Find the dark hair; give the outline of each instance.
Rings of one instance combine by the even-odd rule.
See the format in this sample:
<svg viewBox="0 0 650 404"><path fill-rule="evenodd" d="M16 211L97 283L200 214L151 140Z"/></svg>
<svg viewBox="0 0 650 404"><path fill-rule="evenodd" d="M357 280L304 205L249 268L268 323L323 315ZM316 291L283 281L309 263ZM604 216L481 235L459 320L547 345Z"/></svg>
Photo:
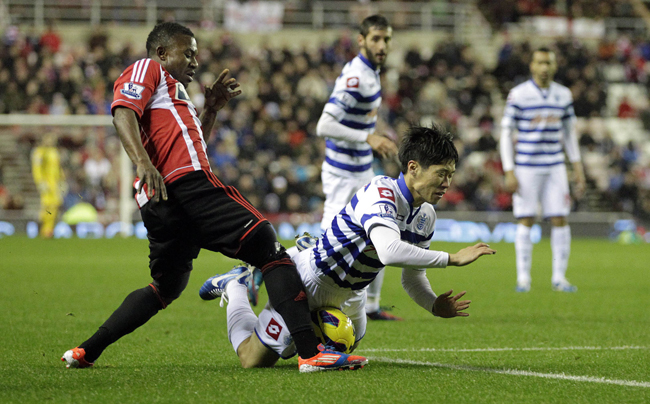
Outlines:
<svg viewBox="0 0 650 404"><path fill-rule="evenodd" d="M554 51L550 49L551 48L544 46L542 46L538 48L533 52L551 53L554 53Z"/></svg>
<svg viewBox="0 0 650 404"><path fill-rule="evenodd" d="M412 160L417 162L425 169L432 165L444 164L450 162L457 163L459 158L458 152L452 140L453 136L441 126L433 123L431 127L411 126L404 135L400 144L398 156L401 164L401 169L404 174L408 169L408 162Z"/></svg>
<svg viewBox="0 0 650 404"><path fill-rule="evenodd" d="M173 39L178 35L185 35L194 37L193 33L189 28L174 22L165 22L155 26L148 36L146 43L147 54L151 56L159 46L168 46Z"/></svg>
<svg viewBox="0 0 650 404"><path fill-rule="evenodd" d="M367 36L369 32L371 27L374 27L378 29L386 29L390 27L390 24L386 18L380 15L373 15L365 18L362 22L360 26L360 33L363 37Z"/></svg>

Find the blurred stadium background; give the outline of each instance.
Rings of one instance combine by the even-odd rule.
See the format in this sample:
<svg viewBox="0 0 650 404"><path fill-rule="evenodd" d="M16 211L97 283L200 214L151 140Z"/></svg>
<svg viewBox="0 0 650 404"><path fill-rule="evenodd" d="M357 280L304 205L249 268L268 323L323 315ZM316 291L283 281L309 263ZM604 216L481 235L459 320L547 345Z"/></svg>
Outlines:
<svg viewBox="0 0 650 404"><path fill-rule="evenodd" d="M528 64L532 49L547 44L557 51L559 70L555 80L572 89L588 189L585 199L575 203L570 220L575 236L606 237L625 236L625 241L650 242L650 143L650 106L647 93L650 82L649 1L534 0L400 1L262 1L184 0L182 7L174 0L0 0L0 235L38 233L39 194L32 175L30 154L46 134L55 134L65 180L63 203L54 237L112 237L120 231L144 236L131 190L132 170L111 124L112 84L126 66L145 55L145 36L157 22L175 21L188 25L196 33L200 48L198 80L187 89L199 110L203 103L200 85L213 82L216 73L227 67L242 84L243 93L219 113L216 132L208 146L213 168L223 182L234 185L275 224L283 238L319 224L323 199L319 174L325 147L315 134L316 124L342 66L356 55L356 24L369 14L382 13L394 26L394 44L382 74L384 99L380 113L394 134L402 132L410 123L435 121L451 128L462 156L452 188L438 206L440 239L463 241L509 239L512 198L505 192L498 150L499 124L508 90L529 77ZM375 172L395 176L399 170L394 162L376 160ZM82 202L92 205L85 217L71 208ZM81 220L95 223L75 226Z"/></svg>

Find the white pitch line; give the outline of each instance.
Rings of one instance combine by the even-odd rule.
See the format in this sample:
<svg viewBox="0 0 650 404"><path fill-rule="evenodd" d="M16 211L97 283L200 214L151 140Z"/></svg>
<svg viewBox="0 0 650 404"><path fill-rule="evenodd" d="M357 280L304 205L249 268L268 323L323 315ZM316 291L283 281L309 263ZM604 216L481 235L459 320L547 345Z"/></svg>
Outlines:
<svg viewBox="0 0 650 404"><path fill-rule="evenodd" d="M499 369L483 368L431 362L427 362L377 357L368 357L369 360L380 362L405 364L444 368L458 370L473 371L520 376L527 376L551 379L569 380L572 381L596 383L618 385L632 387L637 387L650 388L650 382L642 382L630 380L625 380L611 379L588 376L579 376L569 375L562 373L545 373L508 369Z"/></svg>
<svg viewBox="0 0 650 404"><path fill-rule="evenodd" d="M404 348L400 349L380 348L361 349L358 351L369 352L492 352L515 351L559 351L582 350L643 350L650 349L650 347L640 346L626 346L610 347L588 346L569 346L567 347L533 347L511 348L506 347L502 348L453 348L449 349L441 348Z"/></svg>

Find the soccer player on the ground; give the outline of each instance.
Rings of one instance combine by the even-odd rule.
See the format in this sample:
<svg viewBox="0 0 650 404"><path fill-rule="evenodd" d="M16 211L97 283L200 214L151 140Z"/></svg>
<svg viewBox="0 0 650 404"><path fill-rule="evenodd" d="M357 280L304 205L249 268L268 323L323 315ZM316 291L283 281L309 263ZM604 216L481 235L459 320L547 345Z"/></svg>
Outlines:
<svg viewBox="0 0 650 404"><path fill-rule="evenodd" d="M531 283L532 243L530 237L530 231L535 222L539 203L544 218L550 218L552 226L551 236L552 258L552 287L554 291L574 292L578 289L565 278L570 253L571 235L567 217L572 206L565 164L565 152L572 165L575 179L574 196L579 199L584 192L585 181L575 129L575 117L571 92L568 88L552 81L557 68L555 53L544 46L534 51L530 67L533 78L513 88L508 96L507 103L502 122L500 150L506 189L513 194L513 214L518 220L515 242L517 278L517 292L529 292ZM513 141L515 129L518 134Z"/></svg>
<svg viewBox="0 0 650 404"><path fill-rule="evenodd" d="M334 89L317 125L317 135L326 138L326 152L321 175L325 200L321 229L325 230L331 225L333 217L349 202L357 190L371 181L374 176L372 165L374 151L383 157L393 157L397 152L397 146L389 139L376 131L378 109L381 103L381 86L379 73L386 60L390 47L392 36L392 29L386 17L374 15L363 20L357 40L361 52L353 60L346 64L336 81ZM380 320L402 320L397 317L380 309L380 296L383 279L383 272L368 286L367 307L369 319Z"/></svg>
<svg viewBox="0 0 650 404"><path fill-rule="evenodd" d="M68 367L89 367L99 357L106 347L142 325L180 296L188 283L193 260L203 248L251 263L262 269L270 300L285 319L300 356L299 367L301 372L316 370L323 366L330 368L348 368L364 362L366 358L324 351L311 326L309 309L299 274L284 248L278 243L272 225L233 187L223 185L210 169L203 134L211 134L218 111L232 98L241 93L234 78L226 79L229 70L224 70L213 84L205 88L205 108L199 117L185 89L192 80L198 66L196 41L190 29L175 23L162 23L153 29L146 40L148 58L139 60L126 69L114 85L114 100L112 107L115 127L129 156L137 168L136 197L148 234L152 283L131 293L91 338L63 355ZM334 359L334 363L320 361L323 356Z"/></svg>
<svg viewBox="0 0 650 404"><path fill-rule="evenodd" d="M39 233L41 237L48 238L52 238L59 208L62 203L62 187L64 178L60 162L60 156L56 147L57 139L55 135L51 133L47 133L43 137L39 146L35 148L32 154L32 174L40 195L41 202L39 216L41 227Z"/></svg>
<svg viewBox="0 0 650 404"><path fill-rule="evenodd" d="M433 205L441 199L450 185L458 157L451 135L436 125L431 128L413 127L404 136L399 151L402 173L398 179L378 176L354 195L351 201L334 218L332 224L319 239L315 240L313 248L305 249L292 257L298 268L312 310L326 306L338 307L348 315L354 324L358 342L365 334L366 322L364 293L367 285L387 266L402 266L402 285L408 294L416 303L435 316L447 318L470 315L464 311L470 306L470 301L460 299L466 292L453 295L451 290L438 296L434 293L426 276L426 267L466 266L483 255L496 253L487 244L481 243L465 248L454 254L429 250L430 240L434 231L436 215ZM216 275L206 281L200 291L201 298L209 300L219 297L228 302L227 311L228 336L244 368L273 366L280 357L287 358L296 353L281 314L276 313L271 301L257 318L247 299L247 282L251 276L247 266L240 266L223 275Z"/></svg>

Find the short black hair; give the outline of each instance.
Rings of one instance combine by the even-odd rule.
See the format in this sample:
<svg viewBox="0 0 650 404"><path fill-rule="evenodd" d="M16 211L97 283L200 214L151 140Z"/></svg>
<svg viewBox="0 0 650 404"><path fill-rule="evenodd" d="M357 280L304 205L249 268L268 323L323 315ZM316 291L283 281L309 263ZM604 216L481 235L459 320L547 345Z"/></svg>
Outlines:
<svg viewBox="0 0 650 404"><path fill-rule="evenodd" d="M406 173L408 169L408 162L412 160L418 162L425 170L432 165L446 164L450 162L457 163L459 158L458 152L453 142L453 137L451 133L438 124L433 123L431 127L411 126L404 135L401 141L398 154L401 165L402 172Z"/></svg>
<svg viewBox="0 0 650 404"><path fill-rule="evenodd" d="M546 46L540 46L542 47L538 47L534 52L550 53L554 53L555 52L548 47Z"/></svg>
<svg viewBox="0 0 650 404"><path fill-rule="evenodd" d="M360 34L365 38L368 34L372 26L378 29L386 29L390 27L389 21L384 17L380 15L373 15L365 18L362 22L360 26Z"/></svg>
<svg viewBox="0 0 650 404"><path fill-rule="evenodd" d="M173 39L178 35L186 35L194 38L193 32L188 28L180 24L173 22L165 22L155 26L148 36L146 43L147 54L151 56L159 46L168 46Z"/></svg>

